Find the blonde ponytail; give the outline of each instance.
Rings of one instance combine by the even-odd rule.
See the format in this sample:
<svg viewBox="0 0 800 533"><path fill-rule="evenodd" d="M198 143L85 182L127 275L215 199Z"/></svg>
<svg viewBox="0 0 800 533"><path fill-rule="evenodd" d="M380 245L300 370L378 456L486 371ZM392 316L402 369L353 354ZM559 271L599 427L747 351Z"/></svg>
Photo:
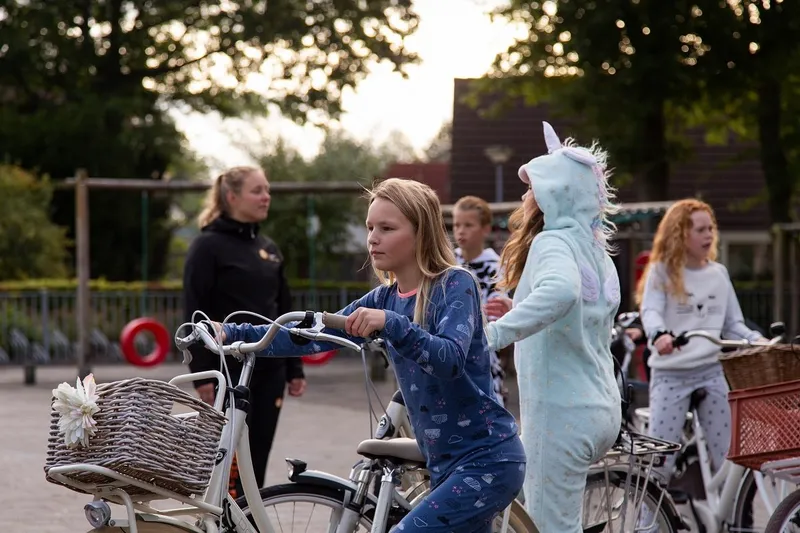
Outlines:
<svg viewBox="0 0 800 533"><path fill-rule="evenodd" d="M250 174L263 172L260 168L247 166L238 166L230 169L218 176L207 193L204 202L204 207L198 218L198 223L201 228L208 225L224 214L228 214L227 195L229 191L239 195L245 180Z"/></svg>

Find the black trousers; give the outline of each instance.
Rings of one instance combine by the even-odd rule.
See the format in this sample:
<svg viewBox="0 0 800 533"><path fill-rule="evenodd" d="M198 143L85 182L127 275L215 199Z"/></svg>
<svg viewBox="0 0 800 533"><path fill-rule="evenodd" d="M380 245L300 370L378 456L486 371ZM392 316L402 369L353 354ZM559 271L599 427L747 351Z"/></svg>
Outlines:
<svg viewBox="0 0 800 533"><path fill-rule="evenodd" d="M258 486L263 487L266 476L266 472L269 456L273 442L283 402L286 385L286 379L285 372L281 371L266 375L262 374L252 377L250 385L250 400L251 408L246 420L248 427L250 448L253 468ZM229 487L232 496L236 498L241 497L244 493L238 473L238 465L235 464L232 469ZM233 383L238 383L241 368L229 368Z"/></svg>

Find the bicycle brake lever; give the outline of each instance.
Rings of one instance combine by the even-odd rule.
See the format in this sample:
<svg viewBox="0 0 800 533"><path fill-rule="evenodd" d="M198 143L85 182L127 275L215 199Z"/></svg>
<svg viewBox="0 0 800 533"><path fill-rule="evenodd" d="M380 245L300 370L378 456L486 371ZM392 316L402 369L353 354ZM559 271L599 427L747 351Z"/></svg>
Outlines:
<svg viewBox="0 0 800 533"><path fill-rule="evenodd" d="M293 329L310 329L314 327L315 323L315 313L311 311L306 311L305 317L302 321L295 325ZM306 345L310 343L311 339L299 335L291 331L289 333L291 341L295 344L300 345Z"/></svg>
<svg viewBox="0 0 800 533"><path fill-rule="evenodd" d="M379 332L373 332L370 336L370 340L367 344L369 351L380 353L384 361L384 368L388 370L390 363L387 351L385 347L385 341L379 337Z"/></svg>

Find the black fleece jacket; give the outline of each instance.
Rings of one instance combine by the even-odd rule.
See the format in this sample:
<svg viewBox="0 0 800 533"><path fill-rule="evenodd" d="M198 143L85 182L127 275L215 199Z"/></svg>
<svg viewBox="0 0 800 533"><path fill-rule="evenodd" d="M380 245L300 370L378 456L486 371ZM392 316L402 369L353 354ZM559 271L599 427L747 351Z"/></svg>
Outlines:
<svg viewBox="0 0 800 533"><path fill-rule="evenodd" d="M212 320L221 321L233 311L251 311L272 319L291 310L292 302L287 281L284 274L283 256L275 243L264 235L260 235L258 225L238 222L223 215L201 229L201 233L192 243L188 252L184 269L184 308L187 321L191 320L192 313L197 310L204 311ZM257 359L251 380L251 389L267 381L274 382L277 372L287 381L304 377L302 361L297 357ZM191 350L193 359L189 366L192 372L220 369L219 356L196 343ZM240 315L232 317L234 322L264 323L253 316ZM232 357L227 357L228 368L239 375L242 365ZM195 381L196 387L214 380Z"/></svg>

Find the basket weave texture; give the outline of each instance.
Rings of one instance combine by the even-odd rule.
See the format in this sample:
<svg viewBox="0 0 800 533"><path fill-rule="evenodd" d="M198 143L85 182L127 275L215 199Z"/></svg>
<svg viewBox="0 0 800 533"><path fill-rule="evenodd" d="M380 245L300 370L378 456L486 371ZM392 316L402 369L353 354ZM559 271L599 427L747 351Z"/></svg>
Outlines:
<svg viewBox="0 0 800 533"><path fill-rule="evenodd" d="M162 381L140 378L134 378L97 385L99 411L93 417L97 425L95 436L90 437L88 446L67 447L58 428L59 414L52 408L45 472L47 480L53 483L62 484L46 475L52 467L82 463L109 468L113 471L185 496L202 494L207 487L214 464L225 417L212 407L175 386ZM104 475L83 471L76 471L64 475L71 479L84 483L101 485L120 482ZM196 416L180 418L171 413L176 403L197 412ZM121 488L130 494L147 494L147 490L129 484ZM77 488L67 486L78 492L85 492Z"/></svg>
<svg viewBox="0 0 800 533"><path fill-rule="evenodd" d="M757 387L792 381L800 379L800 345L777 344L769 347L755 347L737 351L720 357L720 361L731 390L747 389Z"/></svg>

